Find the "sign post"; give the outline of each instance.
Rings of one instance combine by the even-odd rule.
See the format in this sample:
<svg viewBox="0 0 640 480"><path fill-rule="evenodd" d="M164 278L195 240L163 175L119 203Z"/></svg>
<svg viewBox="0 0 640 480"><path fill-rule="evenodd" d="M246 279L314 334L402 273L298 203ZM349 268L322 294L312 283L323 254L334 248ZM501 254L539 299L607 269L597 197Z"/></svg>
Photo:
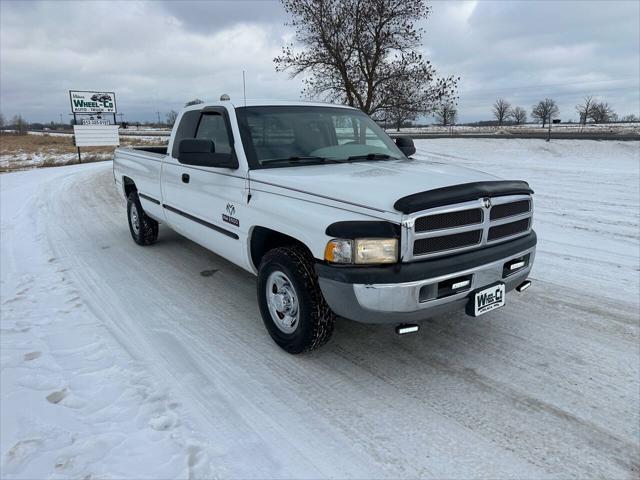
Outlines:
<svg viewBox="0 0 640 480"><path fill-rule="evenodd" d="M116 118L117 110L114 92L69 90L69 95L71 106L71 110L74 120L74 142L77 148L79 164L81 161L81 146L119 146L119 138L118 127ZM113 115L113 124L101 117L105 113ZM87 118L83 118L82 125L78 125L78 115L90 116Z"/></svg>
<svg viewBox="0 0 640 480"><path fill-rule="evenodd" d="M553 122L553 124L557 124L561 123L561 119L552 119L550 115L549 117L548 130L547 142L549 142L551 138L551 126Z"/></svg>

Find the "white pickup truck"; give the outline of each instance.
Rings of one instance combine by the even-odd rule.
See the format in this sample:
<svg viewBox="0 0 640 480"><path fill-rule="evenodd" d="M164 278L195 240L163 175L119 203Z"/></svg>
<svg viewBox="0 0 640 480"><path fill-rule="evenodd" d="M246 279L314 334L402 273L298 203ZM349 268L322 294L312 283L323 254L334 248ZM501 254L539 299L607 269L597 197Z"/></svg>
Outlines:
<svg viewBox="0 0 640 480"><path fill-rule="evenodd" d="M502 181L484 173L438 162L409 158L416 152L412 139L405 137L391 138L362 111L344 106L318 103L251 101L237 105L228 99L184 108L177 119L167 147L116 148L114 168L115 184L127 201L129 227L135 243L148 246L157 239L159 222L257 276L257 298L264 324L275 343L292 354L312 350L324 344L332 334L336 315L361 322L395 324L399 334L418 330L420 320L455 309L477 316L504 305L506 291L526 289L535 254L536 236L532 228L532 191L524 181Z"/></svg>

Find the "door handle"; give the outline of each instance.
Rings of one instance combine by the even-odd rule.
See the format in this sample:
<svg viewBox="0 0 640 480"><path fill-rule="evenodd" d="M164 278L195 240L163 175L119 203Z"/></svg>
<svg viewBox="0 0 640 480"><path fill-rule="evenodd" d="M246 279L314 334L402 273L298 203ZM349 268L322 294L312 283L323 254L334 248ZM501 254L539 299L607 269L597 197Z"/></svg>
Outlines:
<svg viewBox="0 0 640 480"><path fill-rule="evenodd" d="M184 173L183 175L182 173L182 182L185 183L189 183L190 179L190 178L189 174Z"/></svg>

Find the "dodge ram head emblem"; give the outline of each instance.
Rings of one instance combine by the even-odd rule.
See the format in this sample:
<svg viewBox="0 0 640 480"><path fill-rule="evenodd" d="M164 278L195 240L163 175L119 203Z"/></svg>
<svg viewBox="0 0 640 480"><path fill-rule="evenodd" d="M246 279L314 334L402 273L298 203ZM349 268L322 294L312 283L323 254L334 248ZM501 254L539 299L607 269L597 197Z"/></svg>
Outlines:
<svg viewBox="0 0 640 480"><path fill-rule="evenodd" d="M239 219L238 219L234 217L235 213L235 207L232 203L227 203L226 208L226 214L223 213L222 216L223 221L228 223L237 227L239 227Z"/></svg>
<svg viewBox="0 0 640 480"><path fill-rule="evenodd" d="M490 198L484 198L483 200L483 204L486 209L488 209L492 206Z"/></svg>

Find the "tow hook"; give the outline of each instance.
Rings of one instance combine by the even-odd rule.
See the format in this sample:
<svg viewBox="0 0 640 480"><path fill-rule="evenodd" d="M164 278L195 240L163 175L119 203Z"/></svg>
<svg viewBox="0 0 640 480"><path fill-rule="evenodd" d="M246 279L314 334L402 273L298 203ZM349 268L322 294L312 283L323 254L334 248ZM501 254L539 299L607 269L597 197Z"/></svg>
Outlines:
<svg viewBox="0 0 640 480"><path fill-rule="evenodd" d="M521 293L531 286L532 282L528 280L526 280L518 286L516 287L516 291L520 292Z"/></svg>
<svg viewBox="0 0 640 480"><path fill-rule="evenodd" d="M419 325L415 324L403 324L396 326L395 330L397 335L404 335L406 334L418 332L419 328Z"/></svg>

